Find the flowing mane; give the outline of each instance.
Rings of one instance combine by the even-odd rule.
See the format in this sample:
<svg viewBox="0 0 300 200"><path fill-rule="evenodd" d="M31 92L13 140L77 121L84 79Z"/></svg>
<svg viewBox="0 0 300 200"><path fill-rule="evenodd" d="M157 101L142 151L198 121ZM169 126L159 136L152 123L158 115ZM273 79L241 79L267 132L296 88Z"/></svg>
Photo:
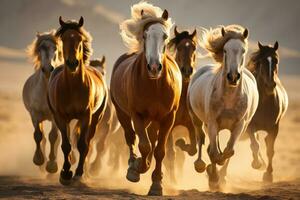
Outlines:
<svg viewBox="0 0 300 200"><path fill-rule="evenodd" d="M144 46L143 35L144 29L146 25L153 23L160 23L164 25L169 37L170 30L173 24L170 18L167 20L162 19L161 16L163 12L160 8L146 2L141 2L131 7L131 19L126 20L120 24L121 33L120 33L124 43L128 48L129 49L129 53L135 53L140 52L142 51ZM141 14L141 13L143 10L143 18Z"/></svg>
<svg viewBox="0 0 300 200"><path fill-rule="evenodd" d="M41 64L40 60L40 56L39 52L44 48L48 48L46 44L50 42L56 45L58 50L59 50L59 60L62 60L62 57L61 44L57 37L55 35L55 30L51 30L50 32L38 33L36 37L30 45L28 46L26 51L30 59L34 64L34 69L37 70L40 68Z"/></svg>
<svg viewBox="0 0 300 200"><path fill-rule="evenodd" d="M86 65L90 64L89 63L90 57L92 55L93 51L91 44L92 40L92 37L88 31L87 31L82 27L79 28L77 23L78 22L69 20L70 21L64 22L67 24L63 27L61 26L56 32L55 36L61 37L64 32L70 29L76 30L78 32L82 35L83 39L83 60Z"/></svg>
<svg viewBox="0 0 300 200"><path fill-rule="evenodd" d="M246 44L248 43L247 39L245 39L243 35L243 31L246 29L239 25L229 25L225 27L224 28L226 32L225 36L223 38L221 31L221 27L216 28L214 29L210 28L209 30L203 28L203 32L200 44L200 46L207 50L209 52L216 62L221 63L223 60L223 49L225 44L231 39L239 39Z"/></svg>

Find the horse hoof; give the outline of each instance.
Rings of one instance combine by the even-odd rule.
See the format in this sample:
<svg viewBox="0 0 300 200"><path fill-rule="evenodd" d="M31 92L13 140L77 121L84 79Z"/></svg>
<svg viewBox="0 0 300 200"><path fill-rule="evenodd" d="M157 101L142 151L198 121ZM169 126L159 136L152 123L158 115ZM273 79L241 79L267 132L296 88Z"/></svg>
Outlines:
<svg viewBox="0 0 300 200"><path fill-rule="evenodd" d="M258 160L253 160L251 165L253 169L260 169L262 167L262 163Z"/></svg>
<svg viewBox="0 0 300 200"><path fill-rule="evenodd" d="M219 182L209 181L209 187L211 191L219 191L220 189L220 187Z"/></svg>
<svg viewBox="0 0 300 200"><path fill-rule="evenodd" d="M56 173L58 169L57 162L55 161L48 161L46 167L46 171L50 173Z"/></svg>
<svg viewBox="0 0 300 200"><path fill-rule="evenodd" d="M86 179L81 176L75 175L72 180L72 186L83 187L88 186L85 184L86 180Z"/></svg>
<svg viewBox="0 0 300 200"><path fill-rule="evenodd" d="M127 175L126 176L127 180L131 181L132 182L138 182L140 179L140 175L134 168L130 167L129 167L127 171Z"/></svg>
<svg viewBox="0 0 300 200"><path fill-rule="evenodd" d="M266 172L263 174L263 182L266 183L272 183L273 181L273 177L272 173Z"/></svg>
<svg viewBox="0 0 300 200"><path fill-rule="evenodd" d="M148 193L148 196L161 196L163 195L163 191L161 190L163 190L160 182L153 182Z"/></svg>
<svg viewBox="0 0 300 200"><path fill-rule="evenodd" d="M71 180L73 175L72 171L65 172L63 169L60 174L60 178L59 180L62 185L69 185L71 184Z"/></svg>
<svg viewBox="0 0 300 200"><path fill-rule="evenodd" d="M40 166L44 164L44 157L41 151L36 151L33 158L33 161L35 165Z"/></svg>
<svg viewBox="0 0 300 200"><path fill-rule="evenodd" d="M204 161L202 160L196 160L194 163L194 167L197 172L200 173L204 172L206 168L206 165Z"/></svg>
<svg viewBox="0 0 300 200"><path fill-rule="evenodd" d="M93 164L89 170L88 169L88 173L91 177L95 177L99 176L100 172L100 171L97 167L93 167Z"/></svg>

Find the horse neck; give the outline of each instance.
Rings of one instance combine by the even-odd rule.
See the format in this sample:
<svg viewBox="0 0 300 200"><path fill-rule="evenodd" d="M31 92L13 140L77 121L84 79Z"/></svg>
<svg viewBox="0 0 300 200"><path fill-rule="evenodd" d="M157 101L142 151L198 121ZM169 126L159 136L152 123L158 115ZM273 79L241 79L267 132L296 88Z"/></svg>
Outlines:
<svg viewBox="0 0 300 200"><path fill-rule="evenodd" d="M42 86L47 88L48 87L48 83L49 79L46 77L42 71L42 68L41 67L37 69L35 73L36 73L37 79L37 85Z"/></svg>

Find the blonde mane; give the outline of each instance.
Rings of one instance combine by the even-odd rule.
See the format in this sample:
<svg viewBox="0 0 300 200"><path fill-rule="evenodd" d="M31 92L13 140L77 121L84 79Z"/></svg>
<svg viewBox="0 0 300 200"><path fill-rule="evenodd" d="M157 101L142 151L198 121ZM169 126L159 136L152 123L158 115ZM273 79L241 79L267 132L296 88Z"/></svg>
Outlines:
<svg viewBox="0 0 300 200"><path fill-rule="evenodd" d="M126 20L120 24L121 33L120 33L124 43L129 50L129 53L137 53L143 51L144 43L143 38L143 34L145 26L151 23L161 23L166 29L166 31L169 37L170 31L170 30L173 24L170 17L166 20L162 19L161 16L163 12L159 7L154 6L151 4L142 1L136 4L131 7L131 18ZM141 14L142 10L143 12L143 17Z"/></svg>
<svg viewBox="0 0 300 200"><path fill-rule="evenodd" d="M55 30L51 30L50 32L38 33L36 37L31 44L27 47L26 51L29 58L33 63L34 65L34 69L37 70L39 69L41 65L40 56L40 52L42 48L46 48L44 46L45 43L52 43L57 47L58 51L58 60L62 60L62 54L61 43L59 39L55 36Z"/></svg>
<svg viewBox="0 0 300 200"><path fill-rule="evenodd" d="M239 39L246 44L246 48L248 43L247 39L244 38L243 33L245 29L245 28L239 25L229 25L225 27L224 28L226 32L225 36L223 38L222 34L221 29L222 31L222 26L218 27L219 28L211 29L213 28L207 29L203 28L202 33L202 37L200 42L200 46L208 51L215 61L219 63L222 63L223 59L223 49L225 44L231 39Z"/></svg>

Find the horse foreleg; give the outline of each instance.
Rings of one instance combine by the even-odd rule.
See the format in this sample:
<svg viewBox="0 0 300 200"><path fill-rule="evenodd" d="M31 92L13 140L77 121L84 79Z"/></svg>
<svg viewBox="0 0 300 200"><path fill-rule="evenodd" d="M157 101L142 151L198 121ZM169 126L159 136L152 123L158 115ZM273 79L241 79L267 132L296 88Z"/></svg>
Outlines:
<svg viewBox="0 0 300 200"><path fill-rule="evenodd" d="M169 175L170 181L176 183L175 172L175 159L176 153L174 147L174 139L172 130L171 130L169 135L167 139L166 148L166 158L164 162L167 170L169 173Z"/></svg>
<svg viewBox="0 0 300 200"><path fill-rule="evenodd" d="M263 176L263 181L266 182L270 183L273 182L273 169L272 164L274 153L274 146L276 138L278 134L278 123L273 129L268 131L268 134L265 139L267 155L268 159L268 166L266 171Z"/></svg>
<svg viewBox="0 0 300 200"><path fill-rule="evenodd" d="M147 131L146 129L150 122L150 121L145 119L138 115L134 115L136 116L133 116L133 120L134 128L139 138L139 142L138 147L141 154L141 157L136 159L133 166L132 165L133 170L136 170L139 174L144 173L149 169L150 165L150 163L148 157L150 154L152 148L150 142Z"/></svg>
<svg viewBox="0 0 300 200"><path fill-rule="evenodd" d="M45 157L44 153L45 149L45 137L43 133L42 125L42 121L32 118L32 121L35 129L34 134L34 138L36 145L36 149L34 154L33 161L35 165L39 166L43 165L45 161Z"/></svg>
<svg viewBox="0 0 300 200"><path fill-rule="evenodd" d="M249 136L250 140L250 147L252 151L253 160L251 166L252 164L252 168L257 169L261 168L262 164L260 160L259 159L259 143L256 138L255 136L255 132L252 128L248 128L247 132Z"/></svg>
<svg viewBox="0 0 300 200"><path fill-rule="evenodd" d="M205 134L203 130L204 126L205 125L201 123L199 123L195 126L195 130L197 134L196 133L197 138L198 150L198 155L197 159L194 163L194 167L197 172L200 173L204 172L206 168L206 163L203 161L202 156L202 146L204 145L205 141Z"/></svg>
<svg viewBox="0 0 300 200"><path fill-rule="evenodd" d="M155 168L152 174L152 184L148 194L149 195L161 196L163 194L162 183L162 161L165 155L165 151L167 139L170 133L174 123L175 119L175 111L174 111L169 114L161 121L160 126L158 137L158 142L156 147L154 151L154 155L156 162Z"/></svg>
<svg viewBox="0 0 300 200"><path fill-rule="evenodd" d="M221 153L219 151L217 144L217 140L218 132L217 125L214 123L209 123L207 129L209 130L207 130L210 143L207 150L208 152L209 158L210 156L211 163L220 163L222 158Z"/></svg>
<svg viewBox="0 0 300 200"><path fill-rule="evenodd" d="M225 163L222 167L219 172L220 181L219 182L221 187L225 186L226 182L227 171L230 160L230 159L231 158L227 159Z"/></svg>
<svg viewBox="0 0 300 200"><path fill-rule="evenodd" d="M58 135L58 129L54 121L52 121L52 125L51 130L49 134L50 150L49 157L49 161L47 162L46 169L49 173L56 173L58 169L57 162L56 157L57 159L57 155L58 145L60 141Z"/></svg>

